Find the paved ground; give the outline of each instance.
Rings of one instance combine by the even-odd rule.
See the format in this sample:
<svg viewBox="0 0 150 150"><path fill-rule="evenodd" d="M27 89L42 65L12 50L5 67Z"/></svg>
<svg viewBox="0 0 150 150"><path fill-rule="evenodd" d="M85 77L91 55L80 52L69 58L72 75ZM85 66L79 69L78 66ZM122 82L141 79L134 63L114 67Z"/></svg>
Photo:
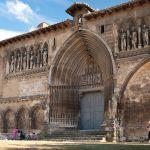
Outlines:
<svg viewBox="0 0 150 150"><path fill-rule="evenodd" d="M56 150L150 150L150 144L146 143L121 143L117 144L113 143L104 143L104 144L97 142L72 142L66 141L68 142L63 142L45 141L0 141L0 150L45 150L49 149Z"/></svg>

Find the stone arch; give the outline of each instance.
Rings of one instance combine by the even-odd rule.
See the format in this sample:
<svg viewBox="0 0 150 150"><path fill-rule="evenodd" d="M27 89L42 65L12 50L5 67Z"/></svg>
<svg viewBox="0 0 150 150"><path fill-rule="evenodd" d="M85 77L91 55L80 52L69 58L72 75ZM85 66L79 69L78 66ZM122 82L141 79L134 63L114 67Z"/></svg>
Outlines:
<svg viewBox="0 0 150 150"><path fill-rule="evenodd" d="M29 121L28 123L29 117L29 112L27 108L23 106L22 106L17 110L16 115L16 119L15 119L16 121L16 125L18 129L23 129L24 130L28 128L28 125Z"/></svg>
<svg viewBox="0 0 150 150"><path fill-rule="evenodd" d="M129 138L137 137L138 138L142 137L146 137L147 133L146 128L145 128L147 123L149 120L150 110L149 112L150 98L149 100L150 94L150 75L150 59L146 59L141 62L135 67L133 71L130 72L123 85L121 91L120 99L122 107L123 113L123 118L122 118L124 129L124 135L128 137Z"/></svg>
<svg viewBox="0 0 150 150"><path fill-rule="evenodd" d="M7 108L4 113L4 131L7 132L12 132L13 128L17 127L16 126L15 121L15 113L12 109L8 108Z"/></svg>
<svg viewBox="0 0 150 150"><path fill-rule="evenodd" d="M35 104L37 105L33 106L33 108L32 108L30 113L31 117L31 128L34 129L39 130L43 129L44 119L44 114L43 105L39 104Z"/></svg>
<svg viewBox="0 0 150 150"><path fill-rule="evenodd" d="M86 64L91 58L93 59L95 63L99 66L102 72L102 77L104 85L105 103L105 110L109 109L108 108L108 101L111 100L114 90L114 80L113 80L116 74L116 69L113 56L111 50L105 41L98 35L90 31L86 30L79 30L75 32L74 32L63 45L60 49L58 53L56 55L51 66L49 74L49 84L52 85L78 85L79 80L79 76L84 69L85 71Z"/></svg>
<svg viewBox="0 0 150 150"><path fill-rule="evenodd" d="M128 74L125 80L120 89L119 96L119 102L123 104L122 97L123 99L124 93L129 82L134 75L142 66L150 61L150 58L147 59L145 59L138 63L136 67Z"/></svg>

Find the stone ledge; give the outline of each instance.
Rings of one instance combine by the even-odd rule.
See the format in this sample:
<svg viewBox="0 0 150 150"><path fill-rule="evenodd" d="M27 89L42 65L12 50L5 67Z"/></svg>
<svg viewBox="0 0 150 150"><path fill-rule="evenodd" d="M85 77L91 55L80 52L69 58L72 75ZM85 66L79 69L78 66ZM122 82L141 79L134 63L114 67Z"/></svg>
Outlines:
<svg viewBox="0 0 150 150"><path fill-rule="evenodd" d="M133 50L125 51L113 54L115 55L113 56L117 59L125 58L135 56L146 54L150 54L150 47L146 47L144 48Z"/></svg>
<svg viewBox="0 0 150 150"><path fill-rule="evenodd" d="M9 74L5 76L5 79L9 79L21 77L29 75L43 72L47 72L49 70L49 66L45 66L47 67L37 68L30 70L25 71L12 74Z"/></svg>
<svg viewBox="0 0 150 150"><path fill-rule="evenodd" d="M15 102L19 102L31 100L44 100L48 98L48 95L46 94L40 94L38 95L25 96L19 97L13 97L1 98L0 100L0 104L5 103Z"/></svg>

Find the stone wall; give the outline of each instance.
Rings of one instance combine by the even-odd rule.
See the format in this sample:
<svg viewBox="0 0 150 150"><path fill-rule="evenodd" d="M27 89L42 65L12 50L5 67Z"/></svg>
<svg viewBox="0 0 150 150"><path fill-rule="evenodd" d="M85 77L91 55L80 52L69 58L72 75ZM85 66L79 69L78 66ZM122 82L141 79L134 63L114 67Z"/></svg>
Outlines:
<svg viewBox="0 0 150 150"><path fill-rule="evenodd" d="M0 114L1 112L0 119L0 128L1 132L11 132L14 127L22 127L26 124L26 130L31 129L42 130L44 123L44 111L43 104L48 98L48 83L49 69L53 59L56 54L65 41L71 34L71 29L65 28L63 30L59 30L43 34L42 33L38 36L25 39L20 39L22 40L11 44L11 43L5 46L0 48ZM25 69L21 66L19 70L12 71L14 72L9 71L9 60L11 52L16 52L16 59L18 59L17 55L17 51L20 50L22 59L22 50L27 49L27 54L31 53L30 52L30 47L33 47L34 52L36 52L36 46L41 43L47 42L48 46L48 64L46 65ZM19 116L18 117L18 113L23 115ZM24 124L23 124L21 120L24 120ZM12 124L12 126L8 126L8 124ZM6 131L6 127L8 130Z"/></svg>
<svg viewBox="0 0 150 150"><path fill-rule="evenodd" d="M150 62L148 62L140 68L137 71L130 80L126 88L124 95L124 104L125 102L124 109L124 118L125 136L127 136L130 140L132 137L132 139L136 138L145 137L147 138L147 133L146 126L149 120L150 108L149 110L150 102Z"/></svg>
<svg viewBox="0 0 150 150"><path fill-rule="evenodd" d="M150 8L149 10L150 5L144 5L131 8L110 14L103 17L97 17L90 20L84 19L82 28L97 34L102 37L111 49L115 61L116 73L113 77L115 80L115 96L121 98L119 104L121 100L123 114L124 120L123 118L124 135L130 138L146 136L146 132L145 127L149 117L150 112L148 107L150 104L150 67L150 63L146 63L138 69L126 85L126 82L135 68L144 60L149 58L150 35L148 35L148 39L146 39L148 28L150 24ZM59 29L42 33L38 35L27 38L8 44L0 49L0 114L1 112L0 121L0 127L2 130L4 119L8 116L8 122L13 124L18 122L13 118L22 107L27 111L22 111L23 117L28 116L27 123L30 127L41 129L42 123L38 126L37 124L44 121L44 114L42 106L44 102L48 99L49 90L48 85L49 71L55 57L64 45L66 40L74 33L73 28L64 27L64 28ZM37 45L39 43L46 43L48 44L48 60L47 64L36 68L32 67L22 71L10 73L8 67L9 63L10 53L23 48ZM31 125L34 120L38 123L34 125ZM133 41L133 33L136 32L135 36ZM140 39L139 36L143 36ZM8 110L8 115L6 114Z"/></svg>
<svg viewBox="0 0 150 150"><path fill-rule="evenodd" d="M121 11L100 17L96 17L90 20L85 20L84 28L85 28L100 35L107 43L110 47L113 53L114 52L119 52L118 45L119 47L119 43L120 33L121 31L126 32L128 29L133 31L141 25L144 24L148 26L149 26L150 22L150 18L149 15L150 13L149 4L144 4L144 5L133 8L130 8L126 10L121 10ZM101 29L103 25L104 27L104 31L105 32L101 33Z"/></svg>
<svg viewBox="0 0 150 150"><path fill-rule="evenodd" d="M49 92L47 91L48 85L48 76L47 74L43 75L39 75L41 74L37 75L30 75L30 77L26 78L25 77L21 78L10 79L5 81L4 80L3 91L3 98L12 97L21 97L25 96L36 95L46 94Z"/></svg>

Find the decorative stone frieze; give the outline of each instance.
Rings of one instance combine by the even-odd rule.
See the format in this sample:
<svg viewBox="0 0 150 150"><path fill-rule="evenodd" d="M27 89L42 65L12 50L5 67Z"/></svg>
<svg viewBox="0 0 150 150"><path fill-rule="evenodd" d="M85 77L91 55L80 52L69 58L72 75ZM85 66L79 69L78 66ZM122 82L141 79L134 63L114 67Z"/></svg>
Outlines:
<svg viewBox="0 0 150 150"><path fill-rule="evenodd" d="M31 70L31 71L36 68L40 68L44 67L48 65L48 45L46 41L43 45L43 43L40 42L37 44L26 47L22 47L18 48L15 50L13 50L10 52L8 60L7 60L9 65L9 69L8 74L16 74Z"/></svg>
<svg viewBox="0 0 150 150"><path fill-rule="evenodd" d="M149 25L148 25L142 24L144 25L140 25L136 27L131 27L128 29L127 30L122 28L121 30L118 30L118 42L119 44L117 45L119 50L119 52L126 51L134 50L136 49L140 49L144 47L144 48L150 46L150 29Z"/></svg>
<svg viewBox="0 0 150 150"><path fill-rule="evenodd" d="M39 101L47 100L48 96L49 95L44 94L41 94L37 95L27 96L19 97L15 97L1 98L0 101L1 104L11 102L9 103L17 102L20 101L18 102L24 101L28 101L39 100L37 101L41 100Z"/></svg>
<svg viewBox="0 0 150 150"><path fill-rule="evenodd" d="M23 77L34 74L41 73L39 74L48 73L49 69L49 66L45 66L41 68L37 68L30 70L24 71L16 73L6 75L5 78L6 79L18 78Z"/></svg>

